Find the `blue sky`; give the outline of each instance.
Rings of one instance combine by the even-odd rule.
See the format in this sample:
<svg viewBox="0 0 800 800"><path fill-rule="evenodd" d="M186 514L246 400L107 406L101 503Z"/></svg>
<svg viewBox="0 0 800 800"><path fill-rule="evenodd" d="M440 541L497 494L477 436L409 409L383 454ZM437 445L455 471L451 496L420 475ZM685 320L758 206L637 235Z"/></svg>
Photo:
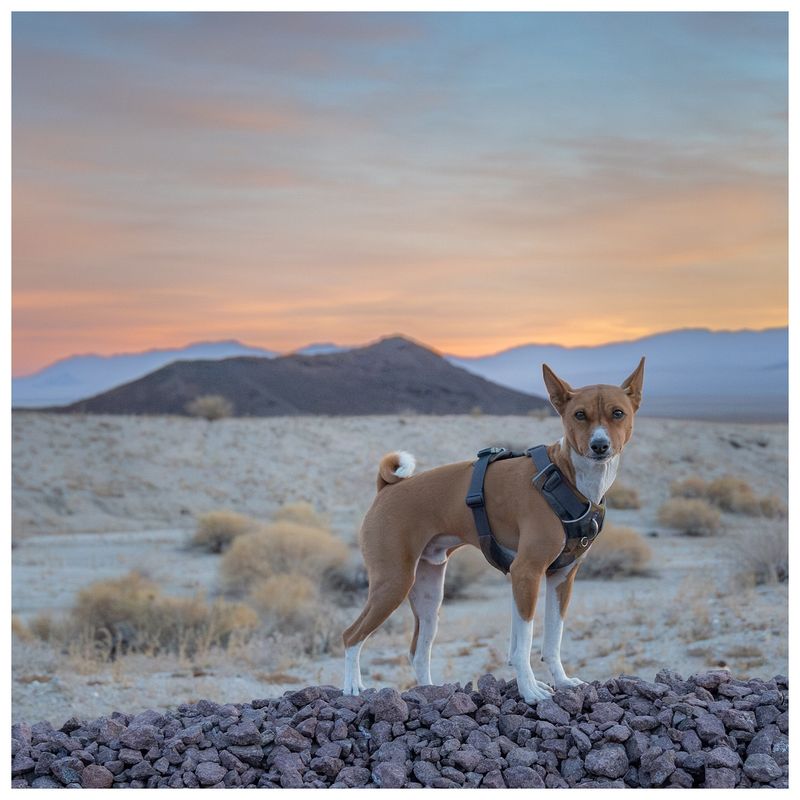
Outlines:
<svg viewBox="0 0 800 800"><path fill-rule="evenodd" d="M398 330L451 352L473 354L531 341L591 344L685 326L762 327L786 323L787 22L785 14L557 14L17 14L13 16L14 368L21 373L78 350L106 352L233 337L280 350L321 339L354 343Z"/></svg>

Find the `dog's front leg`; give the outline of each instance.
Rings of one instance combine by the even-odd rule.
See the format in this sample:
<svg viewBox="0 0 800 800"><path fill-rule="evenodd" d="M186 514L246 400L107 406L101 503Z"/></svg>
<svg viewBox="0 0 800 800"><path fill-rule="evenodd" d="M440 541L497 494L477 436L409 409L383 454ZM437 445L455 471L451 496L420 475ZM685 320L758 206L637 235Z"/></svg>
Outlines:
<svg viewBox="0 0 800 800"><path fill-rule="evenodd" d="M546 576L545 619L542 653L542 660L547 664L557 689L569 687L584 683L580 679L567 677L562 664L560 652L564 621L571 593L573 581L579 564L576 563Z"/></svg>
<svg viewBox="0 0 800 800"><path fill-rule="evenodd" d="M522 563L517 559L512 566L512 588L513 592L511 645L510 662L516 672L518 689L525 702L532 703L549 697L552 691L544 684L536 680L530 662L532 642L534 613L541 575L541 570L535 566Z"/></svg>

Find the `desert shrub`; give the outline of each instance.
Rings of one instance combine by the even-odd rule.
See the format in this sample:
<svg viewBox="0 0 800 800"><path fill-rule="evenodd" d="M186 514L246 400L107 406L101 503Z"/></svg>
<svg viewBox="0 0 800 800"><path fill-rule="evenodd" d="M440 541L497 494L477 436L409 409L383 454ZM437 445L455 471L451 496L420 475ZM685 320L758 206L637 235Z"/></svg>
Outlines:
<svg viewBox="0 0 800 800"><path fill-rule="evenodd" d="M213 647L227 647L234 639L245 639L258 625L258 617L252 609L242 604L218 601L208 604L202 596L183 598L164 596L153 582L134 571L125 577L97 582L80 591L70 614L70 620L74 629L97 643L97 654L113 658L129 650L154 654L166 651L189 657Z"/></svg>
<svg viewBox="0 0 800 800"><path fill-rule="evenodd" d="M674 482L670 486L670 492L673 497L692 498L698 499L706 496L707 482L697 476L693 476L683 480Z"/></svg>
<svg viewBox="0 0 800 800"><path fill-rule="evenodd" d="M28 628L35 637L43 641L50 641L54 636L57 629L57 625L51 614L41 613L35 616L29 623Z"/></svg>
<svg viewBox="0 0 800 800"><path fill-rule="evenodd" d="M759 504L762 516L773 518L784 518L787 514L787 509L776 495L770 495L760 499Z"/></svg>
<svg viewBox="0 0 800 800"><path fill-rule="evenodd" d="M719 530L721 521L719 511L711 506L705 501L700 499L676 497L662 505L658 512L658 520L667 527L674 528L687 535L699 536L716 534Z"/></svg>
<svg viewBox="0 0 800 800"><path fill-rule="evenodd" d="M204 513L197 518L197 528L191 540L191 544L212 553L220 553L229 546L233 539L256 528L257 524L253 519L235 512L223 510Z"/></svg>
<svg viewBox="0 0 800 800"><path fill-rule="evenodd" d="M730 553L736 565L738 577L753 585L788 582L789 568L788 535L785 529L772 528L739 536L732 544Z"/></svg>
<svg viewBox="0 0 800 800"><path fill-rule="evenodd" d="M671 495L677 497L704 499L723 511L753 516L781 517L786 515L786 510L779 498L774 495L767 497L758 497L748 482L733 476L726 475L707 482L696 476L671 484Z"/></svg>
<svg viewBox="0 0 800 800"><path fill-rule="evenodd" d="M317 512L312 504L307 502L298 502L285 505L278 509L273 516L273 521L286 521L314 528L326 528L328 524L327 518Z"/></svg>
<svg viewBox="0 0 800 800"><path fill-rule="evenodd" d="M258 610L263 620L282 630L289 628L304 628L320 611L317 585L305 575L292 573L283 575L273 575L257 585L251 591L248 598L251 605Z"/></svg>
<svg viewBox="0 0 800 800"><path fill-rule="evenodd" d="M592 545L580 568L581 576L591 578L611 578L647 574L652 552L650 547L641 535L631 528L606 524L602 532Z"/></svg>
<svg viewBox="0 0 800 800"><path fill-rule="evenodd" d="M12 623L12 635L17 638L23 641L29 641L34 638L34 634L32 632L17 615L12 615L11 625Z"/></svg>
<svg viewBox="0 0 800 800"><path fill-rule="evenodd" d="M297 573L318 581L324 580L327 574L341 567L346 562L347 548L343 542L333 536L330 531L287 521L278 521L253 532L237 537L223 557L221 568L221 578L226 589L233 592L247 592L258 583L276 575Z"/></svg>
<svg viewBox="0 0 800 800"><path fill-rule="evenodd" d="M186 411L191 416L203 418L207 420L212 421L231 416L233 413L233 406L227 399L220 395L204 395L198 397L191 401L186 405Z"/></svg>
<svg viewBox="0 0 800 800"><path fill-rule="evenodd" d="M637 509L641 508L641 504L638 493L635 489L631 488L619 483L615 483L607 493L606 498L609 507L622 510L627 509Z"/></svg>
<svg viewBox="0 0 800 800"><path fill-rule="evenodd" d="M482 552L476 548L469 546L464 546L457 549L449 559L445 575L444 597L448 599L460 597L467 595L472 587L485 576L490 568Z"/></svg>

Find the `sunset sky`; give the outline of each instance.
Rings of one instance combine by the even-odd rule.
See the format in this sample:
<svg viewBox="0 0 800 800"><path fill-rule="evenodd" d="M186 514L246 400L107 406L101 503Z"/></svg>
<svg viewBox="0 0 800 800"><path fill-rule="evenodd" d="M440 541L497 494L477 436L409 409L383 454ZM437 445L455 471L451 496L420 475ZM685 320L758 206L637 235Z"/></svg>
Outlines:
<svg viewBox="0 0 800 800"><path fill-rule="evenodd" d="M318 340L354 344L399 331L449 353L480 354L527 342L595 344L681 327L762 328L787 323L787 29L786 14L16 14L13 19L13 351L15 374L25 374L63 356L82 352L113 353L228 338L283 351Z"/></svg>

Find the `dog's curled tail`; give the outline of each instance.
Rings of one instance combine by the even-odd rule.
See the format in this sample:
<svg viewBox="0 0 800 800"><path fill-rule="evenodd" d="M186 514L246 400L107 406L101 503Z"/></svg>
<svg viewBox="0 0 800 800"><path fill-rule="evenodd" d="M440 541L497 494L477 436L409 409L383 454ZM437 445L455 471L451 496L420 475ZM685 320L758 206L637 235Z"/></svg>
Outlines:
<svg viewBox="0 0 800 800"><path fill-rule="evenodd" d="M404 451L388 453L381 459L377 479L377 490L379 491L388 485L397 483L403 479L409 477L413 474L416 464L414 457L410 454Z"/></svg>

